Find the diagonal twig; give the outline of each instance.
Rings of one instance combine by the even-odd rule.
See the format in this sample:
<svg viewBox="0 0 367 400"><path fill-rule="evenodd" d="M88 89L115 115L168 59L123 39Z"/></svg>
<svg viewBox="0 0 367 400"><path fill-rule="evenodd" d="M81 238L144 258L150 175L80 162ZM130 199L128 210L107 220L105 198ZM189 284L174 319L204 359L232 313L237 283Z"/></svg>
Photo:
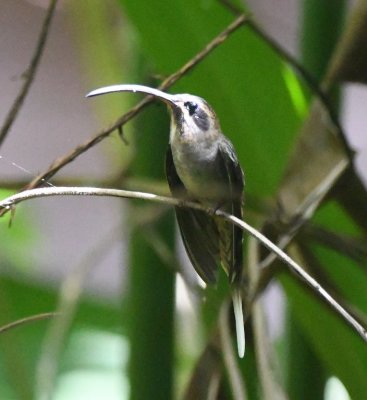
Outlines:
<svg viewBox="0 0 367 400"><path fill-rule="evenodd" d="M0 334L2 334L14 328L18 327L22 325L26 325L26 324L50 318L52 318L59 315L59 313L53 312L47 312L49 313L44 313L31 316L20 319L12 322L8 324L1 327L0 328Z"/></svg>
<svg viewBox="0 0 367 400"><path fill-rule="evenodd" d="M47 171L39 175L27 185L25 189L30 189L39 186L43 181L48 180L54 175L63 167L71 162L76 158L107 137L114 131L119 128L131 119L146 106L154 100L151 96L147 96L135 106L109 126L101 131L91 139L84 143L78 146L66 155L54 161ZM171 86L207 57L214 49L220 45L234 32L245 23L248 22L248 17L242 13L225 29L189 61L177 71L164 80L158 88L161 90L165 90Z"/></svg>
<svg viewBox="0 0 367 400"><path fill-rule="evenodd" d="M50 0L50 2L43 24L36 46L34 53L28 68L24 73L25 79L20 91L16 98L7 115L4 123L0 130L0 146L2 145L8 133L20 110L32 84L45 46L49 31L50 26L57 2L57 0Z"/></svg>
<svg viewBox="0 0 367 400"><path fill-rule="evenodd" d="M365 328L342 306L310 275L297 263L288 255L278 247L265 236L250 225L242 220L219 209L215 209L207 208L198 203L183 200L170 197L161 196L151 193L123 190L86 187L48 187L46 188L38 188L24 191L8 197L0 202L0 208L7 210L11 209L14 205L25 200L35 198L55 196L104 196L139 199L163 203L177 207L186 207L203 211L222 218L230 222L245 231L263 244L269 250L277 255L288 267L293 272L309 286L336 312L367 342L367 332Z"/></svg>

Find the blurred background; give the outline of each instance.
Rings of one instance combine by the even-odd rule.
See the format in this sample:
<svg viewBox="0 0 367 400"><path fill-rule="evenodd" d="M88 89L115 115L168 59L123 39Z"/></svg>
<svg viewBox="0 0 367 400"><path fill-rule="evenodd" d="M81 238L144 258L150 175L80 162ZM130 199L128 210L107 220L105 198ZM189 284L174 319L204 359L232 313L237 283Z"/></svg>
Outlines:
<svg viewBox="0 0 367 400"><path fill-rule="evenodd" d="M63 317L24 326L0 336L0 399L114 399L147 398L130 387L149 386L144 379L151 370L160 370L152 380L156 399L188 397L187 388L214 329L220 306L229 294L224 286L204 291L186 259L171 211L163 206L104 198L62 198L36 199L18 206L10 229L8 215L0 219L0 326L29 315L62 309ZM84 94L95 88L116 83L139 83L155 86L196 54L235 18L224 1L164 1L154 4L125 0L58 1L43 55L30 92L0 150L0 191L2 198L23 187L55 161L111 124L142 97L126 93L87 100ZM313 93L264 41L244 26L169 90L173 92L188 92L205 97L216 110L224 131L234 143L247 176L246 192L249 202L246 219L259 228L271 212L298 133L307 116ZM363 399L367 393L365 378L367 352L359 338L306 290L298 297L297 282L282 282L275 281L269 285L259 300L265 309L268 339L278 356L275 374L283 387L282 394L288 399ZM164 178L164 156L168 141L168 118L164 106L153 105L124 127L125 144L117 131L63 168L44 185L116 187L167 194ZM346 20L358 2L337 0L331 7L328 1L290 0L248 0L245 6L257 23L288 52L303 62L317 81L321 81ZM0 121L4 120L22 84L50 1L42 0L0 0ZM340 118L351 148L355 153L356 170L363 183L367 178L367 139L364 133L367 90L360 82L346 83L332 101L339 104ZM353 260L315 245L318 262L335 265L323 270L352 308L363 314L365 310L365 258ZM366 237L362 229L331 200L315 218L321 226L360 241ZM248 355L240 364L249 398L267 398L251 380L251 368L257 360L250 325ZM325 326L308 316L326 313ZM173 274L176 269L183 271L183 279ZM158 349L167 348L167 355ZM322 54L317 62L317 50Z"/></svg>

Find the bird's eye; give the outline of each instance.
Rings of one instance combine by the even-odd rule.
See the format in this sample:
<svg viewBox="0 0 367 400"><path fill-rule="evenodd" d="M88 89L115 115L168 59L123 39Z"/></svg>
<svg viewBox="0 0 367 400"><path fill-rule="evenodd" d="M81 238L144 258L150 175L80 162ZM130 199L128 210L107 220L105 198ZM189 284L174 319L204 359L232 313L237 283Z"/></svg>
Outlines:
<svg viewBox="0 0 367 400"><path fill-rule="evenodd" d="M189 111L189 115L191 116L195 114L195 113L198 108L198 104L197 104L193 102L185 102L184 104L185 108Z"/></svg>

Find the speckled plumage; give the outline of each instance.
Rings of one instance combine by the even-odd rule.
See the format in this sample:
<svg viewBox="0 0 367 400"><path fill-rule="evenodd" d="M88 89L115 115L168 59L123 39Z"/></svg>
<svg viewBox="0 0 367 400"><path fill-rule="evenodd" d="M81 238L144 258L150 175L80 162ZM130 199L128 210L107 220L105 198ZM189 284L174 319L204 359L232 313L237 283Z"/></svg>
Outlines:
<svg viewBox="0 0 367 400"><path fill-rule="evenodd" d="M221 132L218 120L213 110L206 101L196 96L184 94L174 96L174 105L170 107L171 115L170 143L166 158L166 175L173 196L190 199L215 208L219 208L241 219L242 215L244 176L232 144ZM245 351L245 342L241 292L243 264L242 249L243 233L241 229L219 217L212 216L202 211L176 207L176 214L184 245L191 262L197 272L206 283L215 283L217 279L218 266L222 266L228 276L231 285L236 325L238 352L242 358Z"/></svg>
<svg viewBox="0 0 367 400"><path fill-rule="evenodd" d="M175 95L181 111L172 112L170 139L170 147L167 154L166 167L167 178L172 192L175 196L189 198L215 208L218 207L242 219L243 185L243 174L232 145L226 137L221 133L218 121L212 108L202 99L196 96L188 95ZM239 283L242 278L242 230L223 220L195 210L176 210L178 221L186 249L195 268L204 281L213 284L216 280L217 267L221 264L228 275L232 284ZM197 230L206 231L202 238L202 246L198 248L192 233ZM185 104L197 104L198 108L190 116L190 106ZM198 120L205 120L206 131L201 128L204 123L198 124ZM206 253L206 257L199 256L198 252ZM199 110L202 116L194 118Z"/></svg>

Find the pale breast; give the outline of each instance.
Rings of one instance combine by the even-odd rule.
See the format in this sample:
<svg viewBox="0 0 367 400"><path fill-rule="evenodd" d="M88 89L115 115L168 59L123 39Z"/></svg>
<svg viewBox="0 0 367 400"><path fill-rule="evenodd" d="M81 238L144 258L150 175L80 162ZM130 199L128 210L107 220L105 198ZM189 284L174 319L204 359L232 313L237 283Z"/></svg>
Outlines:
<svg viewBox="0 0 367 400"><path fill-rule="evenodd" d="M176 146L172 146L172 151L173 159L176 169L178 175L188 191L192 196L198 199L214 199L221 197L221 193L225 190L224 186L225 182L223 178L223 171L220 171L217 155L218 153L218 146L214 145L209 148L202 147L200 143L195 145L187 144L179 146L179 150Z"/></svg>

